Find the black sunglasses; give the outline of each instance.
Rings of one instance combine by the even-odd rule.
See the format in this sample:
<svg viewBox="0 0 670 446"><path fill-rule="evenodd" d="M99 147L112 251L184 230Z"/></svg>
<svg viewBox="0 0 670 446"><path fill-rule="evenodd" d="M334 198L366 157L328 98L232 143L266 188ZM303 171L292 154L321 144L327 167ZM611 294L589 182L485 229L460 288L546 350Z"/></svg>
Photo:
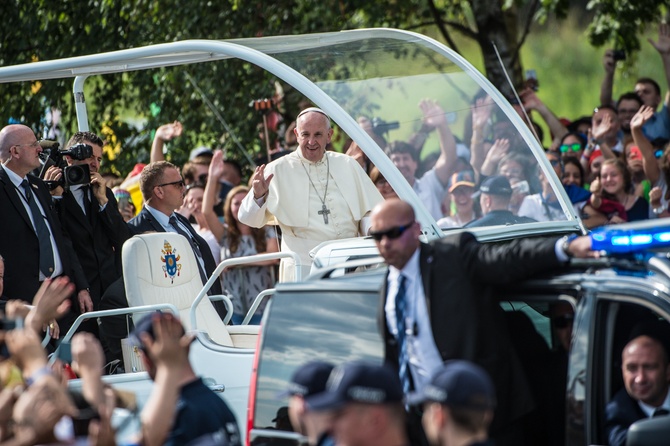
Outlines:
<svg viewBox="0 0 670 446"><path fill-rule="evenodd" d="M401 226L391 228L385 231L371 231L370 234L375 241L381 241L384 236L390 239L396 239L400 237L404 232L412 226L414 222Z"/></svg>
<svg viewBox="0 0 670 446"><path fill-rule="evenodd" d="M185 185L185 183L183 179L177 181L166 183L156 185L156 187L162 187L172 185L178 186L179 188L183 188Z"/></svg>
<svg viewBox="0 0 670 446"><path fill-rule="evenodd" d="M566 328L573 323L574 319L574 315L569 314L565 314L567 315L557 316L552 318L551 320L553 324L556 328Z"/></svg>

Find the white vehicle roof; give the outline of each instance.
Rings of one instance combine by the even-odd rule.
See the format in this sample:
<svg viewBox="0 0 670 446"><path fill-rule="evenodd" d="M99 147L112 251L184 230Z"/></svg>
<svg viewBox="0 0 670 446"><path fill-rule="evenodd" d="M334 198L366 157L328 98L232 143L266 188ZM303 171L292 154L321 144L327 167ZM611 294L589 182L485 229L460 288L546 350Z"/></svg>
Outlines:
<svg viewBox="0 0 670 446"><path fill-rule="evenodd" d="M74 90L79 130L89 130L83 91L85 79L90 76L206 62L219 63L228 59L240 59L256 65L292 86L328 114L337 125L360 146L401 198L412 203L427 239L433 239L443 235L433 216L383 151L357 123L357 118L364 116L398 124L398 128L387 132L388 141L405 140L420 127L423 116L417 105L423 98L436 99L447 115L452 132L468 147L468 122L476 94L492 98L489 104L491 128L499 128L502 136L513 139L513 150L527 162L526 180L531 184L531 192L538 192L541 171L546 177L558 197L559 213L552 221L482 228L474 231L483 238L585 230L537 141L509 103L489 81L462 57L434 39L415 33L391 29L364 29L319 34L223 40L193 40L161 44L119 51L0 68L0 83L70 78L74 78ZM426 142L425 152L439 152L437 139L434 135Z"/></svg>

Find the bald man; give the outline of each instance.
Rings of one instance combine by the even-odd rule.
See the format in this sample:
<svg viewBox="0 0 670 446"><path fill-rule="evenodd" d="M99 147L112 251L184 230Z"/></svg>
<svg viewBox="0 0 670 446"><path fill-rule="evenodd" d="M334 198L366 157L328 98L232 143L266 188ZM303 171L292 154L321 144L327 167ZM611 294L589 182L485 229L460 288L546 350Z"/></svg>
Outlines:
<svg viewBox="0 0 670 446"><path fill-rule="evenodd" d="M481 244L468 232L452 235L428 245L420 242L421 228L410 205L400 200L390 199L375 207L371 215L371 232L380 253L390 266L380 308L379 321L385 345L386 360L398 371L404 391L422 391L435 371L447 359L465 359L481 365L491 376L496 387L498 406L491 428L496 444L523 444L517 436L519 429L516 423L534 407L521 366L505 329L504 315L495 297L494 286L517 282L538 272L553 270L564 265L571 256L582 257L593 256L589 237L537 239L523 238L500 244ZM413 425L420 430L420 414L413 414Z"/></svg>
<svg viewBox="0 0 670 446"><path fill-rule="evenodd" d="M648 331L641 335L635 337L627 343L622 352L622 364L621 368L624 384L624 388L620 390L606 407L606 428L609 444L614 446L625 445L627 433L631 424L641 419L670 414L670 394L669 390L670 376L670 364L667 351L664 343L669 339L661 340L658 332ZM667 323L663 322L665 331L667 336L668 330Z"/></svg>
<svg viewBox="0 0 670 446"><path fill-rule="evenodd" d="M375 205L383 200L377 189L355 159L346 155L325 150L333 134L329 118L322 110L313 107L303 110L298 116L294 131L299 145L296 151L269 164L257 167L251 181L253 187L242 202L238 216L240 222L259 229L275 219L282 232L281 251L298 253L302 267L302 278L309 274L312 261L308 252L324 241L350 238L366 234L368 228L364 219ZM293 259L282 259L280 266L280 282L295 280L295 267Z"/></svg>
<svg viewBox="0 0 670 446"><path fill-rule="evenodd" d="M88 284L69 240L61 228L48 188L42 180L30 173L41 165L39 156L42 151L34 133L29 127L22 125L9 125L0 130L0 216L3 232L0 241L0 254L5 258L4 285L4 299L20 299L30 303L43 281L48 278L53 278L63 275L69 276L76 285L77 292L73 299L72 309L75 313L84 312L92 308L91 298L88 291ZM67 320L62 321L61 330L67 330L75 315L69 315Z"/></svg>

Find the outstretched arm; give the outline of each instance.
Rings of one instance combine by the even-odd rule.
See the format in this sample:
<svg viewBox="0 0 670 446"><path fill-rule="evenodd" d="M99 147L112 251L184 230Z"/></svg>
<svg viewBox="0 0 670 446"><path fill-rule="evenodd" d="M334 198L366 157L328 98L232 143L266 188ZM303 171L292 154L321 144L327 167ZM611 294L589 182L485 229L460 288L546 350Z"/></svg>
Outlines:
<svg viewBox="0 0 670 446"><path fill-rule="evenodd" d="M217 241L221 241L225 233L225 227L218 218L214 211L214 207L216 203L216 195L220 178L224 171L223 154L222 150L216 150L213 155L212 159L210 163L206 185L203 197L202 208L202 212L210 230L214 235Z"/></svg>
<svg viewBox="0 0 670 446"><path fill-rule="evenodd" d="M663 64L666 77L666 83L668 87L668 91L665 98L665 105L670 107L670 26L666 23L661 23L659 26L659 32L658 39L655 43L652 39L648 39L652 45L659 53L662 59Z"/></svg>
<svg viewBox="0 0 670 446"><path fill-rule="evenodd" d="M164 161L165 159L163 152L165 142L170 141L175 138L180 136L182 133L182 124L178 121L173 121L175 122L162 125L156 130L151 149L150 162L160 161Z"/></svg>
<svg viewBox="0 0 670 446"><path fill-rule="evenodd" d="M652 185L656 185L661 173L658 161L655 156L653 147L651 143L645 136L642 129L644 125L654 114L654 110L650 107L643 105L633 117L630 124L632 137L635 143L641 151L643 158L643 170Z"/></svg>
<svg viewBox="0 0 670 446"><path fill-rule="evenodd" d="M419 105L424 116L424 123L437 129L441 153L435 165L435 173L442 184L446 186L453 171L456 160L456 141L449 127L443 110L436 101L428 100L422 100Z"/></svg>
<svg viewBox="0 0 670 446"><path fill-rule="evenodd" d="M559 141L568 131L555 114L540 100L532 89L527 88L522 91L520 95L523 104L527 111L536 110L548 126L551 132L554 136L554 142Z"/></svg>
<svg viewBox="0 0 670 446"><path fill-rule="evenodd" d="M614 74L616 65L613 55L613 49L607 49L603 58L603 66L605 71L605 75L601 84L600 103L602 105L613 105L612 93L613 89Z"/></svg>

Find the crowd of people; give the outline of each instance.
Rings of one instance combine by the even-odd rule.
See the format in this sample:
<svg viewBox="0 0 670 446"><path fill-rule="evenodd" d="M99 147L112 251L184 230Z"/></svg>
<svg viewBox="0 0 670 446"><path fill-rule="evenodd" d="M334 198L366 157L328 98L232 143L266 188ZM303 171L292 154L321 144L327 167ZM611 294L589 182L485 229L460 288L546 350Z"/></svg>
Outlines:
<svg viewBox="0 0 670 446"><path fill-rule="evenodd" d="M34 322L22 338L34 343L46 329L53 338L69 329L77 315L94 310L125 307L121 250L128 237L150 231L179 233L192 247L203 284L222 260L279 251L293 254L279 261L269 260L226 270L208 293L230 295L234 304L232 319L237 324L250 315L251 323L259 323L265 304L248 316L258 294L279 281L293 281L310 273L310 251L324 241L371 235L390 268L382 310L387 361L399 379L400 389L383 390L401 408L387 413L389 426L402 411L401 395L452 382L433 374L446 359L462 358L479 364L481 352L489 351L495 359L474 375L490 374L489 394L495 393L496 417L489 416L495 405L488 403L476 424L502 444L517 444L515 421L527 411L526 383L516 381L510 343L498 333L500 312L492 308L490 277L503 284L565 263L569 256L594 257L586 238L517 241L492 253L467 232L430 246L419 242L420 228L411 205L398 199L398 194L353 140L344 154L332 150L333 127L325 111L309 106L298 113L285 139L296 143L291 151L274 142L266 163L258 163L246 185L240 164L204 146L193 150L184 167L167 162L164 145L184 132L179 120L156 129L149 165L140 165L123 180L105 179L100 171L104 141L93 132L76 132L64 148L89 147L85 156L65 155L67 167L84 169L86 181L72 183L62 166L45 164L42 145L29 127L15 123L0 130L0 210L6 233L0 240L0 301L10 315L18 300L34 305L33 311L21 310L19 319ZM475 95L464 130L458 135L439 101L423 100L418 104L421 127L406 141L387 141L367 117L358 117L358 124L384 151L427 211L443 229L518 224L566 219L566 212L552 184L550 166L563 184L567 196L586 227L670 216L670 91L663 97L660 85L650 78L639 78L633 90L612 101L615 63L611 50L604 55L604 73L600 101L592 115L570 120L558 119L527 84L514 107L541 143L541 129L533 120L535 113L548 125L552 139L544 160L535 159L523 134L484 91ZM83 395L102 418L90 434L102 436L109 428L99 377L105 362L121 359L120 340L129 335L124 323L90 320L80 338L84 357L79 362L100 370L92 378L95 395ZM197 380L184 361L185 340L174 319L159 318L151 322L174 334L170 348L140 336L159 383L185 392ZM24 348L36 356L25 359L8 333L7 344L25 384L37 381L46 360L41 348ZM661 23L657 40L650 41L661 57L670 90L670 26ZM177 424L147 421L146 438L159 438L162 443ZM39 312L40 297L58 283L63 305ZM415 442L421 417L410 410L408 417L415 427L406 438L399 431L392 441ZM431 406L424 417L437 422L451 416L438 405ZM161 395L160 404L176 404L180 392ZM435 132L438 150L426 155L431 132ZM353 377L382 373L352 366ZM454 320L448 324L433 324L436 314ZM57 419L75 414L66 403ZM228 311L220 301L214 306L223 319ZM156 416L156 405L149 405L147 419ZM225 429L218 434L235 439L236 433ZM437 435L440 428L436 425L425 432ZM409 321L402 316L408 310L416 319ZM175 374L175 355L182 358ZM481 276L475 285L466 279ZM475 318L489 323L467 323ZM422 329L413 333L406 324ZM65 287L59 278L70 277ZM55 381L50 371L44 379Z"/></svg>

